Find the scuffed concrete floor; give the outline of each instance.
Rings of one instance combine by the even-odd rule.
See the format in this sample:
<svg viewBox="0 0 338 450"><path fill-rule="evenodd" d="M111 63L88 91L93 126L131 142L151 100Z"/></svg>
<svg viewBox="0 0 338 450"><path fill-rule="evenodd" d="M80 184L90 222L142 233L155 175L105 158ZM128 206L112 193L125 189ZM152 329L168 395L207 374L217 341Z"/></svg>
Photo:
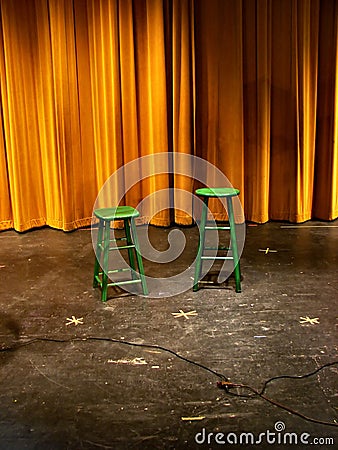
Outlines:
<svg viewBox="0 0 338 450"><path fill-rule="evenodd" d="M112 289L107 304L101 303L98 290L92 288L93 254L90 230L80 230L70 233L45 228L21 234L11 231L0 233L0 349L28 343L13 350L0 352L0 449L35 449L39 450L124 449L236 448L235 441L243 433L250 433L263 443L242 448L307 448L320 438L318 448L335 448L338 442L338 427L313 423L279 408L256 396L249 398L231 395L217 387L218 376L209 371L180 359L171 352L156 348L128 345L132 343L161 346L224 375L234 383L248 384L259 391L268 378L284 375L304 375L337 360L338 226L336 222L308 222L293 229L290 224L274 223L247 227L247 237L241 261L242 293L235 294L233 279L221 286L212 287L208 285L197 292L187 291L174 297L147 299ZM270 382L264 395L312 419L338 424L337 382L338 364L328 367L309 377L296 379L284 378ZM185 228L187 251L181 256L179 265L189 264L197 243L197 228ZM145 272L160 275L177 269L177 263L163 266L145 261ZM163 247L169 230L151 227L152 241ZM282 445L286 433L294 433L298 446ZM171 313L180 311L197 311L195 316L175 318ZM66 326L67 317L83 318L83 324ZM318 324L300 324L300 317L319 318ZM231 439L225 444L217 444L214 437L219 431L225 435L218 440ZM309 445L300 444L301 433L307 433ZM231 389L232 394L250 394L249 390ZM258 250L266 248L278 251L266 253ZM286 429L278 434L275 427L282 427ZM182 420L189 417L201 420Z"/></svg>

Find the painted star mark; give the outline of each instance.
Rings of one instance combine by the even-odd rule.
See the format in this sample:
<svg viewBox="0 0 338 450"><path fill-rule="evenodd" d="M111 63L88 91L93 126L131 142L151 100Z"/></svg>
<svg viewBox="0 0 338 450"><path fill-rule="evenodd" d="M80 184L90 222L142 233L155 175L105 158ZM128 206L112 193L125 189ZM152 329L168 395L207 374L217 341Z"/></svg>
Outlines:
<svg viewBox="0 0 338 450"><path fill-rule="evenodd" d="M307 316L305 317L300 317L300 323L302 324L306 323L315 324L319 324L319 319L318 317L312 318L311 318Z"/></svg>
<svg viewBox="0 0 338 450"><path fill-rule="evenodd" d="M260 252L264 252L266 254L270 253L274 253L278 251L277 250L273 250L268 247L265 249L259 249Z"/></svg>
<svg viewBox="0 0 338 450"><path fill-rule="evenodd" d="M186 317L184 318L189 319L189 316L196 316L198 314L195 310L187 312L182 311L184 310L179 310L179 312L177 313L171 313L175 318L182 317Z"/></svg>
<svg viewBox="0 0 338 450"><path fill-rule="evenodd" d="M83 324L83 317L79 318L75 318L75 316L73 316L70 318L65 319L70 322L66 323L66 326L72 324L74 324L76 326L79 324Z"/></svg>

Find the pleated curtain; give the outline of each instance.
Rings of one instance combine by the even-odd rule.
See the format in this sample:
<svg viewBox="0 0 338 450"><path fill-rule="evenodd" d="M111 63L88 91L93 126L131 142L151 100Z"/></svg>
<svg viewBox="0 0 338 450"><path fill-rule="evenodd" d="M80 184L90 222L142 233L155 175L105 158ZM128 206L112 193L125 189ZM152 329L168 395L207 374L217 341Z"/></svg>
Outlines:
<svg viewBox="0 0 338 450"><path fill-rule="evenodd" d="M247 220L261 223L271 220L302 222L312 218L331 220L338 218L338 3L331 0L0 0L0 67L1 107L0 136L0 228L21 231L46 225L67 231L90 224L95 200L105 181L123 165L139 157L161 152L179 152L201 157L218 167L241 192L241 200ZM144 198L161 189L176 188L172 210L164 210L145 218L155 225L167 226L171 223L191 224L190 204L182 212L179 188L192 192L196 186L192 178L179 175L162 174L146 178L124 194L123 202L135 207ZM224 212L216 201L210 204L217 219L224 219Z"/></svg>

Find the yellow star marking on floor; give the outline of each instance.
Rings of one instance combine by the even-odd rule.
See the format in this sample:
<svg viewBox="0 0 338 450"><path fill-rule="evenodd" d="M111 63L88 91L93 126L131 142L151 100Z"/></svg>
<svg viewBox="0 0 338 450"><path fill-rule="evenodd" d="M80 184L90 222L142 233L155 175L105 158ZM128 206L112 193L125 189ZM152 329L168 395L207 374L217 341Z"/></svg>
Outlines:
<svg viewBox="0 0 338 450"><path fill-rule="evenodd" d="M185 312L181 310L180 309L178 313L171 313L175 318L182 317L186 317L184 318L189 319L189 316L194 316L198 314L195 310L187 312Z"/></svg>
<svg viewBox="0 0 338 450"><path fill-rule="evenodd" d="M77 318L74 317L76 316L73 316L70 318L65 319L70 322L66 323L66 326L72 324L76 325L77 326L79 324L83 324L83 317L77 319Z"/></svg>
<svg viewBox="0 0 338 450"><path fill-rule="evenodd" d="M181 417L181 420L184 421L196 421L205 419L205 416L197 416L195 417Z"/></svg>
<svg viewBox="0 0 338 450"><path fill-rule="evenodd" d="M302 324L306 323L315 324L319 324L319 319L318 317L314 318L311 318L307 316L305 317L300 317L300 323Z"/></svg>
<svg viewBox="0 0 338 450"><path fill-rule="evenodd" d="M277 252L277 250L273 250L268 247L265 249L259 249L260 252L264 252L266 254L273 252L273 253L276 252Z"/></svg>

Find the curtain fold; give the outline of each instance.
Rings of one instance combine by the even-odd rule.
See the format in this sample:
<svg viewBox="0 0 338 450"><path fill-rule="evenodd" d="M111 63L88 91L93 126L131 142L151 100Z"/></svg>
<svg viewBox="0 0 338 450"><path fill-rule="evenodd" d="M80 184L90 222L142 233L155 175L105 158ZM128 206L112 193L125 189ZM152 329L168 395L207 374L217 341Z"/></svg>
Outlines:
<svg viewBox="0 0 338 450"><path fill-rule="evenodd" d="M272 42L271 127L271 140L270 199L269 218L301 222L311 218L313 193L316 117L318 58L318 22L319 2L315 1L310 2L290 0L282 1L272 1L272 25L274 30Z"/></svg>
<svg viewBox="0 0 338 450"><path fill-rule="evenodd" d="M52 92L54 103L54 159L50 164L59 188L60 204L60 211L63 222L58 226L65 230L70 230L82 224L87 224L90 211L84 211L85 184L83 178L83 171L80 132L77 71L76 44L74 29L74 12L72 3L66 0L53 0L48 3L49 8L50 32L50 42L51 74L52 82L48 89ZM46 157L45 163L46 165L49 153ZM41 73L45 72L42 68Z"/></svg>
<svg viewBox="0 0 338 450"><path fill-rule="evenodd" d="M244 137L244 150L245 196L246 214L252 221L260 223L269 221L269 214L270 164L271 114L271 28L272 6L270 0L249 1L244 4L243 17L243 45L244 51L243 55Z"/></svg>
<svg viewBox="0 0 338 450"><path fill-rule="evenodd" d="M332 0L324 0L320 2L320 16L318 86L316 138L315 173L315 183L313 211L313 215L325 220L332 220L338 217L338 142L337 138L338 130L338 3Z"/></svg>
<svg viewBox="0 0 338 450"><path fill-rule="evenodd" d="M296 201L294 207L294 212L290 215L289 220L297 222L302 222L312 217L312 210L314 186L314 172L315 150L316 126L317 98L318 58L319 23L319 1L314 0L310 2L293 2L293 8L295 35L295 52L293 53L295 72L296 106L297 114L297 158L296 165L297 169Z"/></svg>
<svg viewBox="0 0 338 450"><path fill-rule="evenodd" d="M0 164L0 228L21 231L45 225L68 231L91 223L92 209L100 189L114 172L132 160L159 152L183 153L202 157L224 172L231 183L241 191L241 198L247 220L262 223L271 219L301 222L314 218L332 220L338 218L338 20L338 6L335 0L25 0L19 2L0 0L0 85L1 89ZM123 172L121 179L113 181L105 205L118 202L135 206L147 198L147 213L143 220L165 227L172 222L189 226L191 222L193 204L179 190L193 192L197 185L191 177L166 174L152 175L135 184L125 193L125 181L130 174ZM175 187L159 213L156 192ZM225 219L226 215L218 202L214 201L210 205L217 219ZM175 159L168 158L168 169Z"/></svg>
<svg viewBox="0 0 338 450"><path fill-rule="evenodd" d="M172 59L172 71L171 75L172 91L172 118L173 126L172 130L173 142L173 151L191 155L194 154L194 122L195 100L193 93L194 79L195 75L193 58L194 50L194 5L191 0L174 0L172 10L172 31L170 47L172 51L171 55ZM173 184L175 188L173 203L174 209L174 222L183 225L190 225L192 222L193 210L193 204L187 201L183 191L192 192L194 187L194 181L191 177L182 175L175 173L173 177ZM173 168L175 172L192 173L192 168L176 167L182 162L176 160L176 164Z"/></svg>
<svg viewBox="0 0 338 450"><path fill-rule="evenodd" d="M137 106L139 156L168 151L167 110L166 76L165 63L165 30L163 2L155 0L133 1L133 8L135 51L136 92ZM170 213L167 207L169 200L163 202L163 210L158 211L158 207L155 194L157 190L169 189L169 177L166 173L161 175L151 176L140 183L139 200L147 199L148 218L153 224L165 226L170 225ZM155 165L151 171L156 173Z"/></svg>
<svg viewBox="0 0 338 450"><path fill-rule="evenodd" d="M0 230L5 229L13 228L13 225L10 193L9 188L9 179L7 167L7 155L5 143L5 139L3 123L4 123L3 106L3 98L7 98L6 91L1 91L0 120ZM1 80L5 77L4 56L2 25L0 21L0 52L1 54L0 61L1 66L0 71ZM0 84L5 87L5 81Z"/></svg>
<svg viewBox="0 0 338 450"><path fill-rule="evenodd" d="M38 87L36 81L39 77L37 65L32 63L32 59L37 59L36 32L36 17L35 6L24 1L20 10L18 12L14 2L1 2L3 45L3 61L1 65L1 94L4 130L4 146L8 170L8 180L12 212L11 219L14 227L20 230L44 224L45 208L41 159L39 148L40 137L38 123ZM29 151L33 148L37 150L34 155Z"/></svg>
<svg viewBox="0 0 338 450"><path fill-rule="evenodd" d="M207 2L198 0L195 3L195 34L196 56L196 154L210 162L224 172L230 183L241 191L241 200L244 204L244 139L243 116L243 89L242 20L242 1L222 0L211 0ZM211 199L209 208L213 210L215 218L221 220L226 218L221 204L215 199ZM212 185L213 179L208 180L208 184Z"/></svg>

